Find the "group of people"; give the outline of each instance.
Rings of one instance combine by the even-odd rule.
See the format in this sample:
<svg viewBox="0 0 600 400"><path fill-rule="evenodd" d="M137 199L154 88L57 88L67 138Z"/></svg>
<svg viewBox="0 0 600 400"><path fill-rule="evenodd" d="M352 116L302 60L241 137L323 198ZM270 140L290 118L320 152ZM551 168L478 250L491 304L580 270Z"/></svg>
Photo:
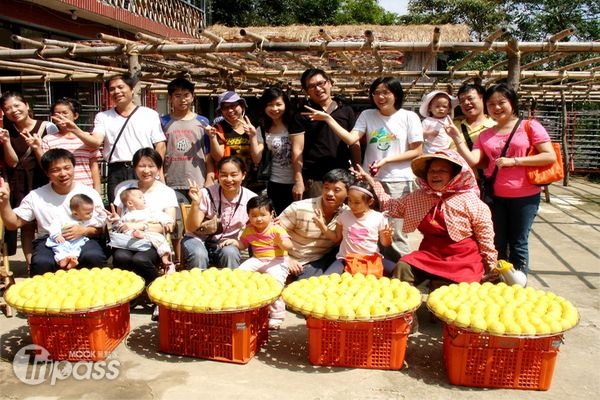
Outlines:
<svg viewBox="0 0 600 400"><path fill-rule="evenodd" d="M92 132L81 131L76 122L81 106L73 99L61 99L52 106L52 122L33 119L28 102L18 93L7 92L0 99L5 124L0 133L0 152L5 172L0 181L0 213L6 229L13 231L19 228L31 276L66 267L106 265L110 254L113 266L133 270L150 283L163 271L173 272L175 257L187 268L237 267L271 274L283 285L290 275L299 279L342 271L350 254L380 254L384 274L417 284L429 278L460 282L480 281L485 273L493 272L498 257L512 262L518 270L528 271L528 236L539 204L541 188L527 183L524 167L554 162L549 136L540 124L531 120L532 142L540 154L527 156L530 140L519 114L516 92L504 83L486 89L471 82L462 86L455 97L439 90L426 95L420 108L423 120L414 112L404 109L401 80L389 77L377 78L368 89L372 107L356 117L352 107L332 95L333 81L323 69L308 69L300 79L308 100L302 108L294 109L286 93L277 87L266 88L260 99L256 126L249 117L247 102L234 91L223 92L218 99L219 116L213 123L193 111L195 85L180 77L168 84L170 114L160 117L154 110L133 104L135 79L127 74L115 76L105 83L114 107L96 115ZM494 174L494 202L489 206L480 200L478 179ZM108 163L107 190L109 209L105 209L101 196L98 161L101 157ZM265 185L255 174L267 151L270 155L271 173ZM281 325L284 307L280 301L272 305L270 325L275 328ZM410 251L407 234L418 229L424 236L418 250ZM180 202L191 204L184 224L176 224ZM201 225L216 217L218 228L207 233ZM458 103L463 117L453 121L453 111ZM511 132L508 151L502 151ZM251 258L243 260L246 248Z"/></svg>

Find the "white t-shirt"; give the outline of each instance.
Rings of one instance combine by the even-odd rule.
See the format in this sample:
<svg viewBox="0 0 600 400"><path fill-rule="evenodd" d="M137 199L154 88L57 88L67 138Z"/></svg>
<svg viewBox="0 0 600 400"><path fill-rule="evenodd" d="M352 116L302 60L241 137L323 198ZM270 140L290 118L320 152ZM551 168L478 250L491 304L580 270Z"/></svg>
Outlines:
<svg viewBox="0 0 600 400"><path fill-rule="evenodd" d="M13 210L17 216L26 221L30 221L37 220L38 236L39 237L49 234L54 220L67 221L70 217L71 212L69 207L70 199L76 194L84 194L88 196L93 200L95 208L99 207L103 208L103 202L98 192L91 187L75 182L71 191L65 195L60 195L53 190L50 183L32 191L22 200L20 205ZM94 211L93 220L105 221L105 217Z"/></svg>
<svg viewBox="0 0 600 400"><path fill-rule="evenodd" d="M340 214L336 222L343 226L342 234L343 238L340 244L340 249L336 256L339 260L345 258L348 253L355 253L369 255L379 253L378 244L380 230L384 229L387 222L385 216L380 212L372 210L358 220L350 210L343 210Z"/></svg>
<svg viewBox="0 0 600 400"><path fill-rule="evenodd" d="M376 109L369 109L362 112L358 118L353 130L358 131L361 137L366 134L366 147L363 164L363 168L367 171L371 163L387 156L400 154L409 150L409 144L423 141L423 132L420 119L417 114L411 111L400 109L390 116L384 116ZM411 181L415 179L410 166L411 161L386 163L380 170L376 177L379 180L388 182Z"/></svg>
<svg viewBox="0 0 600 400"><path fill-rule="evenodd" d="M270 133L268 132L265 134L266 138L266 144L263 151L271 151L272 157L272 161L270 181L283 184L294 184L294 178L292 162L292 147L288 132L276 133ZM263 141L261 128L257 127L257 141L262 144Z"/></svg>
<svg viewBox="0 0 600 400"><path fill-rule="evenodd" d="M446 132L444 126L453 124L452 119L448 116L443 118L427 117L422 122L424 137L423 152L426 154L432 154L438 151L449 149L452 142L452 140ZM436 133L430 136L425 134L426 131L435 131Z"/></svg>
<svg viewBox="0 0 600 400"><path fill-rule="evenodd" d="M156 181L150 190L144 191L144 197L147 209L156 212L161 212L174 207L179 207L175 191L160 181ZM116 207L123 208L123 205L120 199L120 195L123 190L127 188L138 187L138 180L127 180L117 185L115 189L115 196L114 203ZM129 210L124 209L123 214Z"/></svg>
<svg viewBox="0 0 600 400"><path fill-rule="evenodd" d="M132 115L125 128L109 161L108 158L119 133L127 118L120 115L116 112L114 108L96 114L94 122L93 134L104 134L103 157L108 163L131 161L135 152L141 148L152 147L156 143L162 142L166 140L165 136L162 130L159 115L156 111L141 105L136 112Z"/></svg>

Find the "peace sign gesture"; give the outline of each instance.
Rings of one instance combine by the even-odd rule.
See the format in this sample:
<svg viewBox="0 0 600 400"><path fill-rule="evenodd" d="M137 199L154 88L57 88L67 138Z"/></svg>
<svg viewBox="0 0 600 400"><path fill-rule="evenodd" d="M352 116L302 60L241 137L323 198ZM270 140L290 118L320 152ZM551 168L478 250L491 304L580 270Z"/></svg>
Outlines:
<svg viewBox="0 0 600 400"><path fill-rule="evenodd" d="M201 195L200 190L197 183L188 178L188 184L189 186L188 195L193 203L199 204L201 199Z"/></svg>
<svg viewBox="0 0 600 400"><path fill-rule="evenodd" d="M29 133L29 131L25 129L24 130L20 132L21 137L23 137L23 138L29 147L30 147L34 150L39 149L41 149L42 141L38 134L36 133Z"/></svg>
<svg viewBox="0 0 600 400"><path fill-rule="evenodd" d="M252 124L249 118L245 115L244 114L243 119L238 117L238 121L240 122L244 129L245 133L249 135L249 137L251 137L256 136L257 130L256 132L256 127Z"/></svg>

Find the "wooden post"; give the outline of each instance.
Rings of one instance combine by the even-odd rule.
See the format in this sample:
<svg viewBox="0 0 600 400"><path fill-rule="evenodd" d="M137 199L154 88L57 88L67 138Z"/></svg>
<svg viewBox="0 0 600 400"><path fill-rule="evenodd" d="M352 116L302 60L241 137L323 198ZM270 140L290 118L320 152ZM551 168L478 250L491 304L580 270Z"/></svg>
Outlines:
<svg viewBox="0 0 600 400"><path fill-rule="evenodd" d="M129 71L133 77L138 78L141 71L141 67L139 61L139 54L136 52L129 52ZM133 97L133 102L138 105L142 105L141 98L141 86L138 81L135 87Z"/></svg>
<svg viewBox="0 0 600 400"><path fill-rule="evenodd" d="M511 36L508 42L507 54L508 60L508 71L507 81L508 85L512 87L516 91L518 91L520 82L520 60L521 56L518 42Z"/></svg>
<svg viewBox="0 0 600 400"><path fill-rule="evenodd" d="M561 140L563 160L564 171L563 186L568 186L569 182L570 174L570 156L568 147L567 135L568 113L566 101L563 89L561 92L562 107L563 121L563 130L561 133Z"/></svg>

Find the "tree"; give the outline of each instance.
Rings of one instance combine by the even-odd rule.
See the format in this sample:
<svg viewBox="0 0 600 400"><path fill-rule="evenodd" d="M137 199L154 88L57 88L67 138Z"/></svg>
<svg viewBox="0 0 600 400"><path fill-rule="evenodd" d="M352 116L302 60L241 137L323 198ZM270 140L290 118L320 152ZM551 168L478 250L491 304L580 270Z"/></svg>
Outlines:
<svg viewBox="0 0 600 400"><path fill-rule="evenodd" d="M339 8L336 20L336 24L368 24L391 25L397 21L399 15L387 11L380 6L377 0L348 0L343 2Z"/></svg>

